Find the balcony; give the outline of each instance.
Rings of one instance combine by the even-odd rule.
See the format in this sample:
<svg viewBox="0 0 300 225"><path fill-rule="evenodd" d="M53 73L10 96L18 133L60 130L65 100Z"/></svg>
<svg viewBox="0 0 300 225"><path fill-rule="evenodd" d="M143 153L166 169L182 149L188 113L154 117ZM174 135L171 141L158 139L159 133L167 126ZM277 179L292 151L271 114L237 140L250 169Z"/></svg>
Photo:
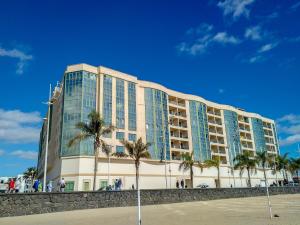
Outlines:
<svg viewBox="0 0 300 225"><path fill-rule="evenodd" d="M215 108L209 107L207 109L207 114L213 115L214 116L221 117L221 110Z"/></svg>
<svg viewBox="0 0 300 225"><path fill-rule="evenodd" d="M249 118L244 116L239 115L238 117L238 121L243 123L247 123L248 125L249 121Z"/></svg>
<svg viewBox="0 0 300 225"><path fill-rule="evenodd" d="M183 141L173 140L171 142L171 147L172 149L181 150L189 150L189 146L187 141Z"/></svg>
<svg viewBox="0 0 300 225"><path fill-rule="evenodd" d="M184 108L186 107L185 100L183 99L178 98L173 96L169 96L169 104L172 105L178 106Z"/></svg>
<svg viewBox="0 0 300 225"><path fill-rule="evenodd" d="M211 116L208 116L208 123L216 125L222 126L222 120L218 118L215 118Z"/></svg>

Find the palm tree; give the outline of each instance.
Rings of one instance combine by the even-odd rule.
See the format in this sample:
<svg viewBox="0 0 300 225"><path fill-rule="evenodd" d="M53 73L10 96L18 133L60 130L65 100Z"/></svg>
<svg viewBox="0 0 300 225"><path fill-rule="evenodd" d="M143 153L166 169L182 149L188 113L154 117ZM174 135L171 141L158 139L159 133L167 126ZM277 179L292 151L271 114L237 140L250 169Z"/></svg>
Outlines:
<svg viewBox="0 0 300 225"><path fill-rule="evenodd" d="M114 131L115 127L111 125L107 127L106 128L105 123L98 112L94 111L92 111L88 116L89 121L87 122L89 123L80 122L76 124L76 128L80 130L81 132L71 139L68 144L68 148L76 144L75 143L85 140L93 140L94 148L94 158L95 156L94 165L94 172L93 191L97 190L96 189L96 176L98 168L98 164L97 161L99 153L99 148L105 149L109 147L108 146L102 138L102 137L111 133Z"/></svg>
<svg viewBox="0 0 300 225"><path fill-rule="evenodd" d="M277 163L277 168L278 170L283 172L283 177L288 181L287 171L289 163L288 154L289 153L285 153L283 156L279 155L277 155L277 157L275 159L276 165Z"/></svg>
<svg viewBox="0 0 300 225"><path fill-rule="evenodd" d="M113 154L114 156L119 157L129 157L133 159L135 164L136 174L136 184L137 192L138 200L137 198L138 204L138 225L141 225L141 215L140 198L139 179L139 174L140 160L143 158L148 159L152 157L148 151L150 144L151 143L147 143L145 145L140 137L137 141L131 142L127 140L122 140L121 142L125 147L128 153L128 154L124 152L117 152Z"/></svg>
<svg viewBox="0 0 300 225"><path fill-rule="evenodd" d="M291 158L290 157L288 166L287 168L292 175L296 173L297 177L298 180L299 178L300 162L300 158Z"/></svg>
<svg viewBox="0 0 300 225"><path fill-rule="evenodd" d="M259 166L261 166L263 170L265 182L265 185L267 194L268 202L270 217L272 220L272 210L270 201L268 185L266 173L266 167L272 164L273 160L273 158L272 156L268 154L266 150L260 152L256 152L256 156L255 158L258 165Z"/></svg>
<svg viewBox="0 0 300 225"><path fill-rule="evenodd" d="M186 152L181 154L181 157L183 161L181 162L179 166L179 170L183 170L182 169L185 171L189 170L190 174L191 186L192 189L193 187L193 178L194 176L193 167L195 163L194 159L193 158L193 151L192 153Z"/></svg>
<svg viewBox="0 0 300 225"><path fill-rule="evenodd" d="M240 173L241 175L246 168L247 171L249 184L248 182L249 187L251 187L251 177L250 172L253 172L251 171L256 170L256 160L252 155L251 157L251 153L247 151L242 152L244 153L239 154L234 158L234 162L236 162L234 169L240 169Z"/></svg>
<svg viewBox="0 0 300 225"><path fill-rule="evenodd" d="M111 147L107 145L103 145L102 148L102 150L105 154L108 160L108 181L107 186L110 186L110 157L112 156L112 152Z"/></svg>
<svg viewBox="0 0 300 225"><path fill-rule="evenodd" d="M205 167L211 168L209 167L215 167L217 170L217 182L216 187L219 188L221 187L220 173L220 169L221 161L220 156L213 158L209 160L205 160L204 163Z"/></svg>
<svg viewBox="0 0 300 225"><path fill-rule="evenodd" d="M125 147L128 153L128 154L124 152L117 152L112 155L120 158L129 157L133 159L135 164L136 174L136 186L138 190L139 184L139 172L140 160L143 158L148 159L152 157L148 151L148 149L151 144L149 143L144 144L142 140L142 138L137 139L139 140L132 142L133 141L123 140L120 141Z"/></svg>

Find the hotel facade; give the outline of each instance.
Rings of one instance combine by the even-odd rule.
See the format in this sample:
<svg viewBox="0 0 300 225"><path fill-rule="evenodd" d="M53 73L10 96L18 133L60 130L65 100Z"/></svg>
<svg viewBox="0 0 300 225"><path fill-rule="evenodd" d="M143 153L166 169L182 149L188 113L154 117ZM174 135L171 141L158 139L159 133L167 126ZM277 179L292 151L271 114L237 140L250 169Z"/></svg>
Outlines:
<svg viewBox="0 0 300 225"><path fill-rule="evenodd" d="M156 188L175 188L178 181L184 180L186 185L190 186L189 172L180 170L181 154L185 152L193 152L195 160L203 161L211 158L220 157L222 163L221 168L221 187L246 187L248 178L246 171L242 174L237 170L233 170L233 160L237 154L247 151L254 155L259 151L267 150L269 154L275 155L279 154L279 149L275 122L271 119L230 106L215 103L197 96L181 93L167 88L159 84L140 80L136 77L101 66L96 67L85 64L69 65L63 75L62 82L54 89L51 99L49 129L49 142L47 174L47 181L57 182L61 178L65 178L67 191L83 191L91 190L93 185L94 157L93 140L85 140L70 148L66 144L79 132L74 125L80 121L87 122L89 113L93 110L99 111L106 124L113 124L117 129L112 134L103 138L111 147L113 152L127 152L119 141L123 139L134 141L140 137L146 142L152 143L149 149L151 159L142 160L140 171L141 188L147 189ZM113 183L115 179L122 179L122 189L130 189L135 182L135 170L134 163L130 159L108 158L101 150L98 158L97 189ZM194 186L205 183L212 187L216 186L217 168L206 168L202 171L194 167ZM47 131L47 122L44 122L40 135L40 139L38 159L38 173L39 179L43 177L45 151ZM252 186L263 184L263 172L259 169L251 175ZM268 171L269 183L282 178L281 174L274 174Z"/></svg>

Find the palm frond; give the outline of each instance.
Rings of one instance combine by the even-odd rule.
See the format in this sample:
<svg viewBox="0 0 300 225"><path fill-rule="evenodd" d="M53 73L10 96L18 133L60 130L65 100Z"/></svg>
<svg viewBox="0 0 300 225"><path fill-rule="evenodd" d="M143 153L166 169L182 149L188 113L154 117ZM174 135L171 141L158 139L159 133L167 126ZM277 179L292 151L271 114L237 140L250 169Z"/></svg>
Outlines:
<svg viewBox="0 0 300 225"><path fill-rule="evenodd" d="M87 139L91 137L92 137L92 135L87 133L79 133L68 142L67 146L70 147L74 146L75 144L79 142Z"/></svg>

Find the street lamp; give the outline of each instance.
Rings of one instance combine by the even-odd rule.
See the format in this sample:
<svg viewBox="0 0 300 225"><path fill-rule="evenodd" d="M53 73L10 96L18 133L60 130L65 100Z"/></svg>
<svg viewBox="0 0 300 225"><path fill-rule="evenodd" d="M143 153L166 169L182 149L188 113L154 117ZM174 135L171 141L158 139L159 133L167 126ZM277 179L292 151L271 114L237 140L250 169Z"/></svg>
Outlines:
<svg viewBox="0 0 300 225"><path fill-rule="evenodd" d="M166 189L168 188L167 175L167 167L166 152L165 143L164 143L165 141L163 136L160 136L161 140L162 138L162 144L163 142L162 150L160 150L164 152L164 157L165 171L165 179Z"/></svg>
<svg viewBox="0 0 300 225"><path fill-rule="evenodd" d="M47 120L47 124L46 139L45 157L44 160L44 168L43 185L43 192L46 192L46 183L47 169L47 165L48 151L49 135L50 118L50 113L51 107L50 107L53 103L51 101L51 85L50 83L49 90L49 97L48 102L44 103L48 105L48 109L47 118L44 119Z"/></svg>

